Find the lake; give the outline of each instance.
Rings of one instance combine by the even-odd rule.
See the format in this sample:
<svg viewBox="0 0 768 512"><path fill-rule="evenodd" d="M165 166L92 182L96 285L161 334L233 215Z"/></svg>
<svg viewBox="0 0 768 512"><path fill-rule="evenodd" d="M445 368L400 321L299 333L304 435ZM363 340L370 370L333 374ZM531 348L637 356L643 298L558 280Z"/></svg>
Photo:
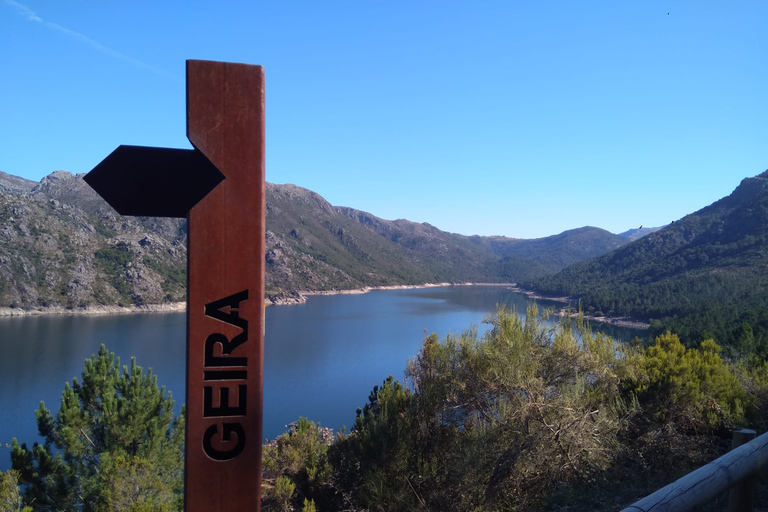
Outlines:
<svg viewBox="0 0 768 512"><path fill-rule="evenodd" d="M264 397L264 436L272 439L284 431L286 425L302 416L332 428L350 427L354 424L356 408L364 406L374 385L379 385L389 374L402 381L407 360L417 354L425 333L458 334L473 325L478 326L486 314L502 302L523 312L530 300L501 286L456 286L403 290L377 290L364 294L309 297L304 305L266 307ZM141 367L153 369L160 385L171 391L179 407L184 400L185 360L185 313L147 313L129 315L24 317L0 319L0 472L10 468L9 450L3 446L15 437L29 445L39 440L34 413L41 400L56 414L64 385L83 372L85 359L97 352L102 342L127 365L133 355ZM600 330L626 341L644 332L600 325ZM544 308L555 304L539 301Z"/></svg>

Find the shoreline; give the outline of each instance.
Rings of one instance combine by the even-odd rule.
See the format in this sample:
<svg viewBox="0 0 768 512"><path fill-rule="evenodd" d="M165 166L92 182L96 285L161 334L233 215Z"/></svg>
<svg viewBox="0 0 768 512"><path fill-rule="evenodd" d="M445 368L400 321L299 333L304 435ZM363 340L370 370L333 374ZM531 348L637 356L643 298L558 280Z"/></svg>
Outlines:
<svg viewBox="0 0 768 512"><path fill-rule="evenodd" d="M156 304L121 306L109 305L111 306L101 305L87 306L84 308L73 308L69 309L61 306L35 309L27 309L4 307L0 307L0 318L35 316L92 316L122 314L143 313L172 313L186 311L186 302L173 302L175 303Z"/></svg>
<svg viewBox="0 0 768 512"><path fill-rule="evenodd" d="M315 296L348 295L363 294L377 290L394 290L417 289L423 289L452 286L501 286L512 287L516 283L461 283L444 282L440 283L426 283L414 285L395 285L367 286L362 288L350 289L329 290L301 291L295 292L289 297L285 297L265 298L265 306L272 305L291 305L304 304L309 296Z"/></svg>
<svg viewBox="0 0 768 512"><path fill-rule="evenodd" d="M631 317L619 317L597 316L589 315L582 312L585 320L623 327L641 330L648 330L650 327L650 323ZM514 292L523 294L532 299L537 300L544 300L570 304L574 299L569 296L552 296L542 295L530 290L526 290L515 285L509 288ZM579 312L570 307L563 307L554 311L554 315L561 317L569 316L571 318L578 318Z"/></svg>
<svg viewBox="0 0 768 512"><path fill-rule="evenodd" d="M444 282L440 283L426 283L414 285L395 285L369 286L353 289L302 291L294 292L288 297L265 297L264 306L282 306L304 304L310 296L352 295L363 294L377 290L394 290L425 289L452 286L495 286L506 287L511 291L525 295L530 299L543 300L568 304L574 299L567 296L549 296L521 288L515 283L490 283L484 282L459 283ZM109 306L101 305L78 308L53 307L34 309L0 307L0 318L36 316L91 316L145 313L174 313L186 311L186 301L173 303L121 306ZM629 317L600 317L584 314L584 320L642 330L650 329L650 323ZM568 307L563 307L554 311L554 315L561 317L568 316L572 318L578 317L578 312Z"/></svg>
<svg viewBox="0 0 768 512"><path fill-rule="evenodd" d="M554 296L542 295L534 291L528 290L521 288L515 284L509 287L511 291L525 295L530 299L539 300L544 300L556 302L566 303L570 303L572 298L568 296Z"/></svg>
<svg viewBox="0 0 768 512"><path fill-rule="evenodd" d="M36 316L92 316L143 313L173 313L186 311L186 301L170 303L122 306L112 305L101 305L87 306L83 308L68 308L59 306L31 309L0 307L0 318ZM277 305L295 305L305 303L308 297L313 296L347 295L362 294L376 290L423 289L450 286L513 286L515 283L458 283L445 282L441 283L427 283L415 285L396 285L374 286L352 289L304 291L293 292L289 297L265 297L264 306Z"/></svg>
<svg viewBox="0 0 768 512"><path fill-rule="evenodd" d="M650 323L630 317L617 317L595 316L583 314L583 318L589 321L602 323L616 326L641 330L646 330L650 329ZM553 313L561 318L567 316L573 319L578 318L579 313L570 308L562 308Z"/></svg>

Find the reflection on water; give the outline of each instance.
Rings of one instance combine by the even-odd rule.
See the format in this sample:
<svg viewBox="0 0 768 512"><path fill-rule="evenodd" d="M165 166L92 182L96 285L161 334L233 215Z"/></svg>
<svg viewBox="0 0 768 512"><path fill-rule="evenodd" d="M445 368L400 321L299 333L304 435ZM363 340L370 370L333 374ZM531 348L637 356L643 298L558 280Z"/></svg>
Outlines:
<svg viewBox="0 0 768 512"><path fill-rule="evenodd" d="M283 431L286 424L303 416L335 428L354 423L356 408L364 405L373 386L379 384L389 375L402 380L407 360L419 351L424 333L457 334L480 322L498 304L506 304L524 314L529 299L502 287L461 287L376 291L360 295L314 296L302 305L266 308L264 415L264 436L273 438ZM179 406L184 400L185 358L185 315L180 313L82 317L36 317L0 319L0 447L14 436L29 443L37 440L34 411L42 399L52 411L58 409L64 384L82 372L85 359L97 352L102 342L120 357L124 365L134 356L145 369L152 367L159 383L171 391ZM627 341L640 331L612 328L611 334ZM0 448L0 472L10 466L7 448ZM539 306L555 306L542 301Z"/></svg>
<svg viewBox="0 0 768 512"><path fill-rule="evenodd" d="M525 295L513 292L506 286L456 286L458 287L406 290L399 293L428 300L407 312L417 315L425 315L450 309L457 310L466 310L486 313L497 306L505 305L510 309L514 308L519 312L524 314L527 307L531 302ZM538 301L539 309L557 307L557 303L550 301Z"/></svg>

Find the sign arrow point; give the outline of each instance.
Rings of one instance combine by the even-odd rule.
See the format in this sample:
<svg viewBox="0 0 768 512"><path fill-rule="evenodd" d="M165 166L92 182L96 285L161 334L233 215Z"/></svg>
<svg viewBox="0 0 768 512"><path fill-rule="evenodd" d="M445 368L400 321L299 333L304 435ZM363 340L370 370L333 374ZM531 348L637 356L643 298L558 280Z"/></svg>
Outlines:
<svg viewBox="0 0 768 512"><path fill-rule="evenodd" d="M186 217L189 211L226 177L216 168L198 148L190 150L122 145L109 155L84 177L85 181L121 215L169 217Z"/></svg>

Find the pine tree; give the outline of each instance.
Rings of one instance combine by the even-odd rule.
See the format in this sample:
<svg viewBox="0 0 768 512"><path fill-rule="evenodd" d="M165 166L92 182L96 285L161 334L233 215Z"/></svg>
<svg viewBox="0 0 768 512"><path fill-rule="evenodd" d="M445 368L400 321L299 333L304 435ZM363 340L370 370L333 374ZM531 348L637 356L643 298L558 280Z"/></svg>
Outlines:
<svg viewBox="0 0 768 512"><path fill-rule="evenodd" d="M14 440L11 454L13 468L19 472L20 483L27 484L26 499L37 510L82 510L86 512L108 510L135 510L148 504L156 510L168 510L168 495L174 498L173 508L180 510L183 476L184 410L178 418L173 415L174 400L164 387L159 389L151 368L146 376L134 359L120 371L120 361L102 345L99 353L86 360L81 384L76 377L71 386L67 383L62 394L61 405L55 417L42 401L36 413L39 433L45 440L41 446L37 443L30 449ZM126 478L126 467L149 481L147 487L152 494L135 496L134 501L123 499L121 508L114 508L115 477ZM161 496L163 502L152 502Z"/></svg>
<svg viewBox="0 0 768 512"><path fill-rule="evenodd" d="M4 473L0 473L0 511L5 512L33 512L31 507L22 507L22 500L21 493L18 486L18 472L9 470Z"/></svg>

